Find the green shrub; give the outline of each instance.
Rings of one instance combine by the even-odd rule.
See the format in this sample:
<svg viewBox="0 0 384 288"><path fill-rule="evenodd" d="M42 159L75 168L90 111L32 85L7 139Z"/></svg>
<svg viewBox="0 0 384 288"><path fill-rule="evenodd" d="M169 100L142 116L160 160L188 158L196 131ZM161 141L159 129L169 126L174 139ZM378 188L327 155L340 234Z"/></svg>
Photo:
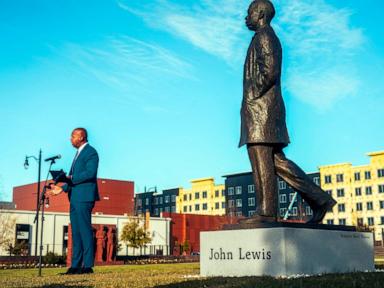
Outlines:
<svg viewBox="0 0 384 288"><path fill-rule="evenodd" d="M52 252L48 252L43 258L43 263L46 264L56 264L61 265L66 263L66 257L64 256L57 255L56 253Z"/></svg>

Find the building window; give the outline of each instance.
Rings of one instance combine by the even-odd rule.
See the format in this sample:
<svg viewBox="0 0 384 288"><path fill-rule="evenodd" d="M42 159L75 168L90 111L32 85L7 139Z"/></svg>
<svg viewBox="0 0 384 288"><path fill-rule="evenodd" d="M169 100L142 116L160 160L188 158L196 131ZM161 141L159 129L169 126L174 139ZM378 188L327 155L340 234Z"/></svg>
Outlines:
<svg viewBox="0 0 384 288"><path fill-rule="evenodd" d="M256 214L256 211L254 210L250 210L248 213L249 217L250 217Z"/></svg>
<svg viewBox="0 0 384 288"><path fill-rule="evenodd" d="M362 192L361 193L361 188L359 187L357 188L355 188L355 195L357 196L361 196Z"/></svg>
<svg viewBox="0 0 384 288"><path fill-rule="evenodd" d="M381 223L379 224L384 225L384 216L381 216L380 219L381 219Z"/></svg>
<svg viewBox="0 0 384 288"><path fill-rule="evenodd" d="M234 207L234 200L228 200L228 208L230 208Z"/></svg>
<svg viewBox="0 0 384 288"><path fill-rule="evenodd" d="M192 212L192 205L189 205L189 212Z"/></svg>
<svg viewBox="0 0 384 288"><path fill-rule="evenodd" d="M155 208L154 210L154 214L157 215L159 215L159 211L158 208Z"/></svg>
<svg viewBox="0 0 384 288"><path fill-rule="evenodd" d="M287 189L286 188L286 182L284 181L278 181L279 190Z"/></svg>
<svg viewBox="0 0 384 288"><path fill-rule="evenodd" d="M165 212L170 212L170 208L168 206L166 207L165 208Z"/></svg>
<svg viewBox="0 0 384 288"><path fill-rule="evenodd" d="M203 191L202 194L202 198L207 198L207 191Z"/></svg>
<svg viewBox="0 0 384 288"><path fill-rule="evenodd" d="M158 198L156 196L154 199L154 204L157 205L158 203Z"/></svg>
<svg viewBox="0 0 384 288"><path fill-rule="evenodd" d="M337 189L337 197L344 197L344 189L343 188L341 189Z"/></svg>
<svg viewBox="0 0 384 288"><path fill-rule="evenodd" d="M384 209L384 201L381 200L379 203L380 203L380 209Z"/></svg>
<svg viewBox="0 0 384 288"><path fill-rule="evenodd" d="M225 196L225 189L221 190L222 194L221 192L222 196Z"/></svg>
<svg viewBox="0 0 384 288"><path fill-rule="evenodd" d="M234 187L229 187L228 190L228 195L234 195Z"/></svg>
<svg viewBox="0 0 384 288"><path fill-rule="evenodd" d="M312 215L312 210L308 205L306 208L306 215Z"/></svg>
<svg viewBox="0 0 384 288"><path fill-rule="evenodd" d="M183 206L183 212L187 212L187 208L189 208L187 206Z"/></svg>
<svg viewBox="0 0 384 288"><path fill-rule="evenodd" d="M362 211L362 203L358 202L357 204L356 202L356 210L358 211Z"/></svg>
<svg viewBox="0 0 384 288"><path fill-rule="evenodd" d="M242 217L242 213L243 212L240 211L236 212L236 216L240 217L241 215Z"/></svg>
<svg viewBox="0 0 384 288"><path fill-rule="evenodd" d="M320 185L319 181L320 183L319 178L320 177L314 177L313 180L314 183L319 186Z"/></svg>
<svg viewBox="0 0 384 288"><path fill-rule="evenodd" d="M338 212L345 212L345 204L338 204Z"/></svg>
<svg viewBox="0 0 384 288"><path fill-rule="evenodd" d="M242 199L236 199L236 207L242 207Z"/></svg>
<svg viewBox="0 0 384 288"><path fill-rule="evenodd" d="M325 190L325 192L331 196L332 196L332 190Z"/></svg>
<svg viewBox="0 0 384 288"><path fill-rule="evenodd" d="M292 214L293 216L297 216L298 215L298 211L297 207L293 207L292 210Z"/></svg>
<svg viewBox="0 0 384 288"><path fill-rule="evenodd" d="M279 195L280 197L280 203L286 203L287 201L287 195L285 194L281 194Z"/></svg>
<svg viewBox="0 0 384 288"><path fill-rule="evenodd" d="M379 169L377 170L378 176L379 178L384 177L384 169Z"/></svg>
<svg viewBox="0 0 384 288"><path fill-rule="evenodd" d="M199 204L195 204L195 211L199 211L200 209L200 205Z"/></svg>
<svg viewBox="0 0 384 288"><path fill-rule="evenodd" d="M183 196L183 200L186 201L187 201L187 195L185 193Z"/></svg>
<svg viewBox="0 0 384 288"><path fill-rule="evenodd" d="M331 175L325 175L324 180L325 184L329 184L332 183L332 179Z"/></svg>
<svg viewBox="0 0 384 288"><path fill-rule="evenodd" d="M368 226L373 226L374 224L374 218L373 217L369 217L367 218L368 224Z"/></svg>
<svg viewBox="0 0 384 288"><path fill-rule="evenodd" d="M379 193L384 193L384 184L380 184L379 186L378 184L378 189Z"/></svg>
<svg viewBox="0 0 384 288"><path fill-rule="evenodd" d="M357 225L359 226L363 226L364 225L363 220L363 218L357 218Z"/></svg>
<svg viewBox="0 0 384 288"><path fill-rule="evenodd" d="M219 197L219 190L215 190L215 197Z"/></svg>
<svg viewBox="0 0 384 288"><path fill-rule="evenodd" d="M207 204L208 203L203 203L202 208L203 210L207 210L208 209Z"/></svg>
<svg viewBox="0 0 384 288"><path fill-rule="evenodd" d="M248 193L254 193L255 191L255 187L252 183L252 185L248 185Z"/></svg>
<svg viewBox="0 0 384 288"><path fill-rule="evenodd" d="M238 195L242 193L242 187L240 186L236 186L236 194Z"/></svg>
<svg viewBox="0 0 384 288"><path fill-rule="evenodd" d="M280 216L283 217L284 217L286 212L286 208L280 208Z"/></svg>
<svg viewBox="0 0 384 288"><path fill-rule="evenodd" d="M159 204L163 204L163 198L161 196L159 199Z"/></svg>
<svg viewBox="0 0 384 288"><path fill-rule="evenodd" d="M149 198L146 198L145 201L145 205L147 205L148 207L149 203Z"/></svg>
<svg viewBox="0 0 384 288"><path fill-rule="evenodd" d="M248 198L248 206L255 206L255 198L251 197L253 198Z"/></svg>
<svg viewBox="0 0 384 288"><path fill-rule="evenodd" d="M328 225L334 225L334 220L332 219L328 219L327 222Z"/></svg>
<svg viewBox="0 0 384 288"><path fill-rule="evenodd" d="M220 204L221 203L217 202L215 204L215 209L220 209Z"/></svg>
<svg viewBox="0 0 384 288"><path fill-rule="evenodd" d="M176 206L171 206L171 212L174 213L176 212Z"/></svg>
<svg viewBox="0 0 384 288"><path fill-rule="evenodd" d="M176 202L176 195L171 195L171 200L172 202Z"/></svg>
<svg viewBox="0 0 384 288"><path fill-rule="evenodd" d="M222 202L221 205L222 209L225 209L225 202Z"/></svg>
<svg viewBox="0 0 384 288"><path fill-rule="evenodd" d="M169 203L170 198L167 194L167 196L165 196L165 203Z"/></svg>
<svg viewBox="0 0 384 288"><path fill-rule="evenodd" d="M367 210L373 210L373 202L367 202Z"/></svg>
<svg viewBox="0 0 384 288"><path fill-rule="evenodd" d="M200 197L198 196L200 196L199 192L195 192L195 199L199 199Z"/></svg>
<svg viewBox="0 0 384 288"><path fill-rule="evenodd" d="M340 219L339 220L339 225L346 225L346 219L342 219L344 218Z"/></svg>
<svg viewBox="0 0 384 288"><path fill-rule="evenodd" d="M365 189L366 195L371 195L372 193L372 187L371 186L367 186Z"/></svg>
<svg viewBox="0 0 384 288"><path fill-rule="evenodd" d="M365 173L365 179L367 180L371 179L371 172L369 171L365 171L364 175Z"/></svg>
<svg viewBox="0 0 384 288"><path fill-rule="evenodd" d="M336 182L343 182L344 180L343 174L337 174L336 177Z"/></svg>
<svg viewBox="0 0 384 288"><path fill-rule="evenodd" d="M142 199L137 199L137 206L142 206Z"/></svg>
<svg viewBox="0 0 384 288"><path fill-rule="evenodd" d="M354 175L354 180L356 181L360 181L360 172L355 172Z"/></svg>
<svg viewBox="0 0 384 288"><path fill-rule="evenodd" d="M161 213L163 212L163 208L161 206L159 209L160 214Z"/></svg>
<svg viewBox="0 0 384 288"><path fill-rule="evenodd" d="M294 197L295 193L290 193L289 196L289 202L292 202L292 200ZM297 197L295 197L295 203L297 201Z"/></svg>

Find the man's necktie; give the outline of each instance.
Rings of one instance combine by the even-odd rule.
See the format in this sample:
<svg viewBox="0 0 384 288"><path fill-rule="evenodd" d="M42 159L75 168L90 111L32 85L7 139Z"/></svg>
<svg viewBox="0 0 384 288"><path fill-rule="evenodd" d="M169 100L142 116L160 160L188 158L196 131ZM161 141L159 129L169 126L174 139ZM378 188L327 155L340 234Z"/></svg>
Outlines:
<svg viewBox="0 0 384 288"><path fill-rule="evenodd" d="M69 175L72 175L74 166L76 161L79 154L79 152L78 150L74 158L71 166Z"/></svg>

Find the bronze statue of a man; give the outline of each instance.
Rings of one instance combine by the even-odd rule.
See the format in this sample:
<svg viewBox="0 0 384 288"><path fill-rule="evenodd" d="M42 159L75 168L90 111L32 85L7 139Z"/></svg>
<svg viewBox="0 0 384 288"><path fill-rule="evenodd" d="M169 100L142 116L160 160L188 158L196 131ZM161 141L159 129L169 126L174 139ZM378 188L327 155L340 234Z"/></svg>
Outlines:
<svg viewBox="0 0 384 288"><path fill-rule="evenodd" d="M281 84L282 48L279 40L270 24L275 14L274 8L271 2L267 0L255 0L249 6L246 24L249 29L256 32L248 49L244 67L243 92L243 98L241 110L241 136L239 147L247 144L248 153L252 167L253 177L255 185L257 209L255 218L264 221L275 221L277 217L278 191L276 174L282 178L301 195L304 200L309 204L313 211L313 215L308 223L320 223L324 217L326 212L336 204L335 200L318 186L293 162L286 158L282 149L290 143L285 120L285 108L281 92Z"/></svg>

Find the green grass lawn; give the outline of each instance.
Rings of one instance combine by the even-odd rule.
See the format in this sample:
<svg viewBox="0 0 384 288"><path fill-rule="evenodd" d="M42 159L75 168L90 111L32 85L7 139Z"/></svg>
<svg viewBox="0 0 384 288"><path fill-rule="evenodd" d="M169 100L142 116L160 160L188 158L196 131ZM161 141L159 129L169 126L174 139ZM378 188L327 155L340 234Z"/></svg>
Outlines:
<svg viewBox="0 0 384 288"><path fill-rule="evenodd" d="M186 263L181 264L141 265L104 266L95 268L95 274L66 276L58 275L58 273L66 271L64 268L44 268L42 277L37 276L39 270L35 269L5 270L0 270L0 287L102 287L159 287L166 288L215 287L219 288L236 287L264 287L289 288L297 287L330 288L335 287L346 288L355 287L380 288L384 287L384 272L368 273L353 273L345 274L316 276L304 278L292 279L277 279L270 277L243 277L237 278L227 277L203 278L199 277L199 263Z"/></svg>

